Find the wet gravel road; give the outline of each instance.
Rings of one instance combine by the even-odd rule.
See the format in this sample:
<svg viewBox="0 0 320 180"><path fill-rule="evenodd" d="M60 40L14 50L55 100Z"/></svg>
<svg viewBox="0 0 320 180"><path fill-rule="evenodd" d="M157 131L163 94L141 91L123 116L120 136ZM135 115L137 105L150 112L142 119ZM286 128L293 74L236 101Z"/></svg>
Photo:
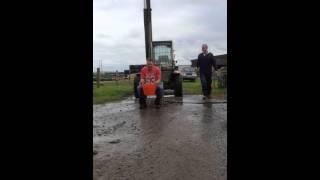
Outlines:
<svg viewBox="0 0 320 180"><path fill-rule="evenodd" d="M110 103L103 105L94 105L93 109L94 113L93 146L93 170L94 180L192 180L227 180L227 104L222 100L212 100L204 103L200 96L185 96L183 100L172 97L165 98L161 109L156 109L153 105L152 99L148 99L149 107L140 111L138 102L132 98L119 102Z"/></svg>

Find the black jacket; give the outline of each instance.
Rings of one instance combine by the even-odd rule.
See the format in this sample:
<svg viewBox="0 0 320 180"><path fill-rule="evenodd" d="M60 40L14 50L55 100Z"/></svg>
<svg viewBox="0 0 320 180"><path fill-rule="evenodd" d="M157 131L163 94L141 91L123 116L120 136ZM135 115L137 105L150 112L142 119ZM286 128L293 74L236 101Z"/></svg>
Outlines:
<svg viewBox="0 0 320 180"><path fill-rule="evenodd" d="M197 65L198 69L200 66L200 73L212 73L212 66L216 71L217 69L216 64L216 60L213 55L213 54L209 52L207 55L205 55L202 53L198 55Z"/></svg>

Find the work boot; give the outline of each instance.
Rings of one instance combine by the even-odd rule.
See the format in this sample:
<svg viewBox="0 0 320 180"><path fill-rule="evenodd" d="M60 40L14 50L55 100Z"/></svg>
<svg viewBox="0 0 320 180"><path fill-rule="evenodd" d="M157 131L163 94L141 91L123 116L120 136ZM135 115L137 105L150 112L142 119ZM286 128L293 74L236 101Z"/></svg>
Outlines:
<svg viewBox="0 0 320 180"><path fill-rule="evenodd" d="M140 104L140 109L144 109L148 107L147 106L146 103L142 103L144 104Z"/></svg>
<svg viewBox="0 0 320 180"><path fill-rule="evenodd" d="M156 99L154 103L157 109L160 108L160 103L161 105L160 100L161 99Z"/></svg>
<svg viewBox="0 0 320 180"><path fill-rule="evenodd" d="M207 96L203 96L203 98L201 99L206 100L207 98Z"/></svg>

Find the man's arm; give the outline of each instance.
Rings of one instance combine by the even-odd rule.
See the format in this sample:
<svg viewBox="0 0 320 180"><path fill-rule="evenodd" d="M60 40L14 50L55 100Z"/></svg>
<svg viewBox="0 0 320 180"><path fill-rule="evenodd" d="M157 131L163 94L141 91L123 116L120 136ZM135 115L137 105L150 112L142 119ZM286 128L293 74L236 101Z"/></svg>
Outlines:
<svg viewBox="0 0 320 180"><path fill-rule="evenodd" d="M157 80L155 83L155 84L159 84L161 81L161 72L159 68L156 72Z"/></svg>
<svg viewBox="0 0 320 180"><path fill-rule="evenodd" d="M145 84L145 73L141 68L140 75L140 85L141 85Z"/></svg>
<svg viewBox="0 0 320 180"><path fill-rule="evenodd" d="M212 53L212 64L215 71L217 71L216 60L214 56L213 55Z"/></svg>
<svg viewBox="0 0 320 180"><path fill-rule="evenodd" d="M197 65L196 69L197 75L199 71L200 62L199 61L200 57L199 59L200 55L199 54L196 62L196 67Z"/></svg>
<svg viewBox="0 0 320 180"><path fill-rule="evenodd" d="M197 68L199 68L199 56L201 55L198 55L197 64Z"/></svg>

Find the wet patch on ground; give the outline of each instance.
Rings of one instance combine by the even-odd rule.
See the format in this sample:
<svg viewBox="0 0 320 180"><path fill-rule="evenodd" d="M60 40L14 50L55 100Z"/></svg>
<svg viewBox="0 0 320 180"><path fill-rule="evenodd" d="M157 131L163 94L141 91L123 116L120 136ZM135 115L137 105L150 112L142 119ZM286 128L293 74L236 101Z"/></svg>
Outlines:
<svg viewBox="0 0 320 180"><path fill-rule="evenodd" d="M214 99L204 102L201 96L186 96L182 98L167 97L163 99L163 103L161 109L156 109L153 104L153 98L148 99L148 105L147 109L140 110L138 101L133 98L130 98L124 101L94 106L94 128L93 133L94 167L93 172L94 176L94 180L117 179L146 179L165 180L180 179L189 180L193 179L212 180L226 180L227 150L227 103L223 100Z"/></svg>

